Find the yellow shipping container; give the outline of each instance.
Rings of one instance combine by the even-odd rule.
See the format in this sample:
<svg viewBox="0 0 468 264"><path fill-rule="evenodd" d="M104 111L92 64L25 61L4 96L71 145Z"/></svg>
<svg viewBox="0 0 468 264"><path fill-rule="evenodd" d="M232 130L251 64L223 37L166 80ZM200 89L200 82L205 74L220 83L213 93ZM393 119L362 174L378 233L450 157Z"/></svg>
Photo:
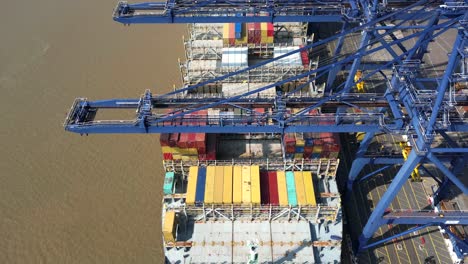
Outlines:
<svg viewBox="0 0 468 264"><path fill-rule="evenodd" d="M296 133L296 147L304 147L305 145L305 141L303 137L302 133Z"/></svg>
<svg viewBox="0 0 468 264"><path fill-rule="evenodd" d="M250 204L251 202L251 170L250 166L242 166L242 203L246 204Z"/></svg>
<svg viewBox="0 0 468 264"><path fill-rule="evenodd" d="M295 153L294 155L294 159L302 159L303 157L303 153Z"/></svg>
<svg viewBox="0 0 468 264"><path fill-rule="evenodd" d="M173 151L172 147L166 146L162 146L161 149L162 153L173 153Z"/></svg>
<svg viewBox="0 0 468 264"><path fill-rule="evenodd" d="M233 169L233 203L236 204L241 204L242 202L242 167L240 166L234 166Z"/></svg>
<svg viewBox="0 0 468 264"><path fill-rule="evenodd" d="M294 172L295 183L297 199L298 205L306 205L307 203L307 202L304 183L303 174L301 171L298 171Z"/></svg>
<svg viewBox="0 0 468 264"><path fill-rule="evenodd" d="M186 204L193 205L195 202L196 189L198 174L198 167L194 166L191 166L189 169L188 182L187 187L186 200Z"/></svg>
<svg viewBox="0 0 468 264"><path fill-rule="evenodd" d="M176 233L175 235L176 225L176 215L174 211L167 211L164 218L163 231L163 236L166 243L170 242L174 243L175 241Z"/></svg>
<svg viewBox="0 0 468 264"><path fill-rule="evenodd" d="M284 171L277 171L277 180L278 190L279 204L283 206L287 206L288 204L288 198L285 173Z"/></svg>
<svg viewBox="0 0 468 264"><path fill-rule="evenodd" d="M266 43L273 43L274 41L274 37L272 36L268 36L267 39Z"/></svg>
<svg viewBox="0 0 468 264"><path fill-rule="evenodd" d="M198 160L198 155L193 155L195 156L188 156L189 160L196 161Z"/></svg>
<svg viewBox="0 0 468 264"><path fill-rule="evenodd" d="M173 159L176 160L181 160L182 159L182 155L178 154L173 153L175 154L173 154Z"/></svg>
<svg viewBox="0 0 468 264"><path fill-rule="evenodd" d="M314 145L313 148L313 153L321 153L323 148L321 145Z"/></svg>
<svg viewBox="0 0 468 264"><path fill-rule="evenodd" d="M214 166L208 166L206 172L206 178L205 191L204 202L207 204L212 204L214 201L214 196L215 178L216 170Z"/></svg>
<svg viewBox="0 0 468 264"><path fill-rule="evenodd" d="M214 198L213 202L216 204L221 204L223 201L223 189L224 183L223 185L224 179L224 167L222 166L215 166L215 172L214 191Z"/></svg>
<svg viewBox="0 0 468 264"><path fill-rule="evenodd" d="M235 39L235 44L237 45L242 44L246 44L248 43L248 39L247 36L243 36L245 37L241 37L240 39Z"/></svg>
<svg viewBox="0 0 468 264"><path fill-rule="evenodd" d="M267 23L261 23L261 35L262 39L266 39L268 35L268 28Z"/></svg>
<svg viewBox="0 0 468 264"><path fill-rule="evenodd" d="M260 174L259 167L258 165L254 165L252 166L251 167L251 200L252 204L259 204L261 203L261 199L260 180Z"/></svg>
<svg viewBox="0 0 468 264"><path fill-rule="evenodd" d="M224 178L223 182L224 186L223 191L223 203L226 204L232 204L233 200L233 194L232 196L233 190L233 174L232 176L233 171L233 167L231 166L224 166L224 172L223 176Z"/></svg>
<svg viewBox="0 0 468 264"><path fill-rule="evenodd" d="M196 148L179 148L178 151L178 153L185 155L198 155L198 152Z"/></svg>
<svg viewBox="0 0 468 264"><path fill-rule="evenodd" d="M171 147L171 153L178 154L184 154L180 151L182 150L178 147Z"/></svg>
<svg viewBox="0 0 468 264"><path fill-rule="evenodd" d="M303 173L305 192L306 192L306 196L307 204L309 205L316 206L316 201L314 188L313 184L312 173L309 171L304 171Z"/></svg>
<svg viewBox="0 0 468 264"><path fill-rule="evenodd" d="M223 26L223 43L225 44L229 44L229 27L230 27L229 23L224 23Z"/></svg>

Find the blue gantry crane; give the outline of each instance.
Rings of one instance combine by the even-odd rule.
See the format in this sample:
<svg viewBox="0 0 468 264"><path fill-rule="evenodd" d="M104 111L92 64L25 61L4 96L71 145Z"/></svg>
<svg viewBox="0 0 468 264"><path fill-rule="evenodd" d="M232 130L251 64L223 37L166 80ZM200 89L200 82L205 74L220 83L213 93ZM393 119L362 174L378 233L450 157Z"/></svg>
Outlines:
<svg viewBox="0 0 468 264"><path fill-rule="evenodd" d="M263 22L342 22L342 29L339 33L278 57L167 93L154 95L148 90L139 98L92 101L82 98L76 99L65 121L65 130L82 134L105 133L184 133L193 132L216 133L276 133L280 134L296 132L365 132L350 170L347 185L348 194L353 191L353 184L367 163L387 165L359 179L366 179L396 164L402 165L369 218L357 243L357 250L361 251L429 226L435 225L444 228L458 250L457 254L463 254L468 248L467 242L459 238L450 231L450 225L468 225L468 211L438 213L434 211L389 212L387 208L417 166L425 170L424 164L434 164L445 176L441 179L434 176L440 187L434 194L435 204L442 199L446 188L453 183L466 195L468 187L455 175L461 171L468 160L468 148L452 139L449 132L468 133L468 123L463 117L452 115L454 106L466 106L468 101L465 96L454 93L453 87L460 83L468 83L468 1L381 1L375 0L319 1L293 0L207 1L170 0L165 2L150 2L135 4L120 1L113 13L114 20L124 24L145 23L230 23ZM231 77L251 71L303 50L309 50L333 42L337 43L332 59L319 67L237 96L204 97L187 93L208 84L222 81ZM407 135L412 148L405 161L400 157L367 157L366 152L376 133ZM426 59L430 43L436 41L448 30L456 31L457 35L452 45L444 73L438 76L428 76L422 68ZM308 78L307 84L321 78L327 79L324 97L307 97L278 92L275 98L257 98L250 95L302 78ZM357 93L353 92L354 85L378 75L386 80L386 90L384 94ZM97 110L107 108L136 109L136 118L132 120L95 120ZM378 228L385 224L408 224L416 227L382 240L369 242ZM216 117L202 116L195 114L202 109L227 107L248 110L252 115ZM360 44L353 54L346 56L341 54L346 37L356 32L361 33ZM374 55L383 50L391 54L391 59L382 63L363 62L364 57ZM311 114L312 109L331 106L338 109L335 115ZM433 147L435 135L445 138L450 147ZM274 108L272 113L258 113L251 109L257 107ZM347 73L346 80L338 83L335 76L342 71ZM303 108L299 113L291 114L284 110L288 107ZM347 113L346 108L365 109L360 113ZM405 36L396 37L396 30L405 30Z"/></svg>

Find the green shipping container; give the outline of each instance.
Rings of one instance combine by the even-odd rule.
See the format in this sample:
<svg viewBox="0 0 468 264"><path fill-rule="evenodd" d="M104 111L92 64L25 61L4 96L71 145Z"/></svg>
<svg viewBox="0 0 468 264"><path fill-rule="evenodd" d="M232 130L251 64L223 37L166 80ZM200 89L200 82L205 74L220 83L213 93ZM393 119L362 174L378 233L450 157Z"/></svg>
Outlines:
<svg viewBox="0 0 468 264"><path fill-rule="evenodd" d="M296 193L295 184L294 173L290 171L289 171L287 172L286 173L286 182L288 195L288 199L289 205L293 206L297 206L297 197Z"/></svg>
<svg viewBox="0 0 468 264"><path fill-rule="evenodd" d="M163 188L163 190L164 194L172 194L174 185L174 172L166 172L165 177Z"/></svg>

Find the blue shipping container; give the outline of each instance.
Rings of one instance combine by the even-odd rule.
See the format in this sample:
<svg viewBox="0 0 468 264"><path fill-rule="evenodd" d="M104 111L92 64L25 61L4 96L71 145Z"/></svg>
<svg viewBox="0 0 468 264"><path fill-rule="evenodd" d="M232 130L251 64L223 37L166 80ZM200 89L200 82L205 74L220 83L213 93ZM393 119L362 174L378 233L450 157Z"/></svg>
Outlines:
<svg viewBox="0 0 468 264"><path fill-rule="evenodd" d="M312 153L311 156L311 158L315 159L319 159L320 158L320 154L322 153Z"/></svg>
<svg viewBox="0 0 468 264"><path fill-rule="evenodd" d="M166 172L163 186L163 190L164 194L172 194L173 190L174 182L174 172Z"/></svg>
<svg viewBox="0 0 468 264"><path fill-rule="evenodd" d="M308 146L313 146L313 138L309 138L305 139L305 145Z"/></svg>
<svg viewBox="0 0 468 264"><path fill-rule="evenodd" d="M196 193L195 200L196 203L203 203L204 201L205 188L206 180L206 167L199 167L197 179Z"/></svg>
<svg viewBox="0 0 468 264"><path fill-rule="evenodd" d="M240 39L242 36L242 23L235 23L235 37L236 39Z"/></svg>
<svg viewBox="0 0 468 264"><path fill-rule="evenodd" d="M287 172L286 173L286 181L288 197L288 201L289 205L293 206L297 206L297 197L296 193L295 184L294 173L290 171L289 171Z"/></svg>
<svg viewBox="0 0 468 264"><path fill-rule="evenodd" d="M304 153L304 147L297 147L296 145L295 152L298 153Z"/></svg>

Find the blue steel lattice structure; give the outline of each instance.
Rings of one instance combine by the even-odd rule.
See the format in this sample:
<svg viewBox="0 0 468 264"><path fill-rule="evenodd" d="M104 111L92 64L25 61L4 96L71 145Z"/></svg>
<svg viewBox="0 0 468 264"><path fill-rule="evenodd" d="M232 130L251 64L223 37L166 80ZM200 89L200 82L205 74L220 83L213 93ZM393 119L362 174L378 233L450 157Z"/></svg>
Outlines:
<svg viewBox="0 0 468 264"><path fill-rule="evenodd" d="M403 164L370 216L359 239L358 250L364 250L431 225L446 227L452 225L467 225L468 213L464 211L437 213L433 211L387 211L388 207L416 166L428 163L435 165L444 175L444 179L435 179L442 184L433 199L439 199L448 183L455 184L466 196L468 189L456 175L468 160L468 148L455 143L446 132L468 132L468 124L465 119L451 115L454 105L467 105L466 97L458 97L451 89L456 83L468 83L468 2L415 1L272 1L172 1L162 3L129 4L120 1L114 11L113 20L126 24L140 23L291 22L339 22L343 24L341 33L307 45L302 48L252 66L162 95L152 95L148 90L140 99L119 99L99 101L89 101L82 98L75 100L64 124L66 130L82 134L103 133L169 133L173 132L238 133L346 132L366 132L349 173L347 188L350 193L353 189L353 184L366 164ZM234 97L190 97L185 93L207 84L221 81L233 76L256 69L297 52L317 47L337 41L333 59L317 68ZM444 74L440 76L425 76L421 68L426 56L430 42L436 40L448 30L456 30L457 34ZM326 96L322 98L297 97L292 93L278 93L275 98L253 98L248 96L307 76L310 83L323 76L327 77ZM406 161L399 157L366 157L367 148L377 132L407 136L413 147ZM222 108L228 106L232 108L251 109L257 107L267 107L277 109L271 113L252 113L255 118L242 116L211 118L195 115L197 111L210 108ZM94 120L97 111L102 108L132 108L138 110L135 120L118 120L104 121ZM383 76L386 81L386 92L382 94L356 94L351 91L356 84L377 75ZM380 241L368 243L378 228L384 224L398 224L421 225ZM356 51L349 56L341 55L344 39L355 32L361 32L361 41ZM375 54L384 49L392 58L384 63L376 64L363 63L363 58ZM342 109L333 116L309 114L310 110L330 105ZM436 135L440 135L450 143L451 148L434 148L432 144ZM457 248L467 249L466 241L451 236ZM346 72L347 79L337 85L336 75L340 72ZM301 111L295 114L287 114L285 107L301 107ZM386 166L364 176L361 180L371 177L391 166ZM451 168L444 163L446 155L454 156ZM359 80L355 80L356 72L365 68L366 72ZM404 37L396 38L396 30L408 30ZM345 109L366 109L361 113L349 113ZM195 121L197 126L184 125ZM443 160L439 154L446 154ZM161 110L172 109L169 113Z"/></svg>

